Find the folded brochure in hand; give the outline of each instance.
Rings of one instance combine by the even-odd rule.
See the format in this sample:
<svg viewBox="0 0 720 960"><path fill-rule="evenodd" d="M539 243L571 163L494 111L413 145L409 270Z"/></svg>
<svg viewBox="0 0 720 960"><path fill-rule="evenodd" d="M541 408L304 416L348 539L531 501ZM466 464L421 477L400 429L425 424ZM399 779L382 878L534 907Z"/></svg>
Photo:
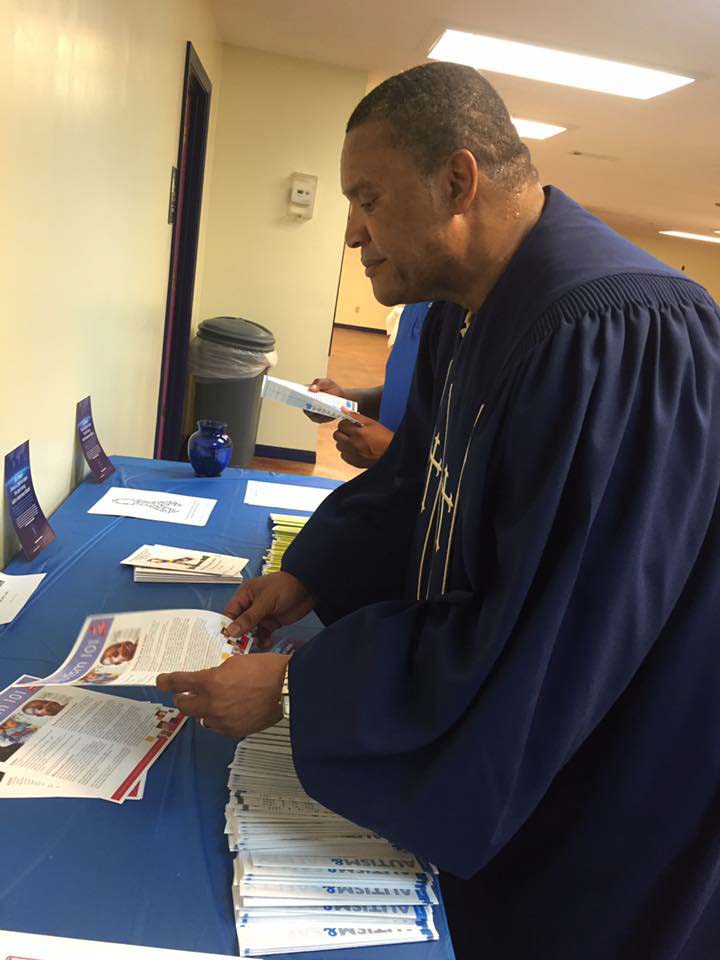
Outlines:
<svg viewBox="0 0 720 960"><path fill-rule="evenodd" d="M314 392L304 385L266 375L263 380L262 395L263 399L271 399L303 410L309 413L313 413L333 419L346 419L361 426L360 421L341 411L343 407L355 412L357 411L357 403L322 391Z"/></svg>

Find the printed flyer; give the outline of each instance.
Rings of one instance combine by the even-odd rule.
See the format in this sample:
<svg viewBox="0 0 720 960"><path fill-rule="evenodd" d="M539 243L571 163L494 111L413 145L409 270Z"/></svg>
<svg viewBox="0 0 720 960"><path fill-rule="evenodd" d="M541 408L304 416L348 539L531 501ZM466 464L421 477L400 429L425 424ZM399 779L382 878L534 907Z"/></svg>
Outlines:
<svg viewBox="0 0 720 960"><path fill-rule="evenodd" d="M35 491L31 474L29 452L29 441L26 441L5 456L5 485L10 517L26 558L31 560L55 540L55 534L48 522L39 504Z"/></svg>
<svg viewBox="0 0 720 960"><path fill-rule="evenodd" d="M0 797L5 786L11 791L23 786L22 779L29 778L41 785L58 786L78 795L123 802L180 729L185 721L176 708L77 688L56 689L30 676L22 676L12 685L0 693ZM17 775L20 779L4 783L7 775Z"/></svg>
<svg viewBox="0 0 720 960"><path fill-rule="evenodd" d="M95 428L92 413L90 395L78 402L76 408L76 426L79 440L84 457L97 482L101 482L115 472L115 468L105 453L98 439Z"/></svg>
<svg viewBox="0 0 720 960"><path fill-rule="evenodd" d="M192 609L188 610L168 610L96 615L87 618L69 655L60 668L39 682L56 685L154 685L158 673L199 670L219 665L232 656L250 652L254 638L250 633L237 638L227 638L222 631L231 623L230 619L216 612Z"/></svg>

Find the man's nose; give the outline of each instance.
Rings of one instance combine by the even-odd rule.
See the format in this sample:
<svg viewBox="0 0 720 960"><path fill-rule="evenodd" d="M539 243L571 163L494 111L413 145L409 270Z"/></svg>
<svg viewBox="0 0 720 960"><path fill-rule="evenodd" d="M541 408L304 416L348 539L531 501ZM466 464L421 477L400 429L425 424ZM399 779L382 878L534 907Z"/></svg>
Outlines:
<svg viewBox="0 0 720 960"><path fill-rule="evenodd" d="M345 234L345 241L348 247L352 248L363 247L370 241L370 236L365 223L364 218L358 210L351 203Z"/></svg>

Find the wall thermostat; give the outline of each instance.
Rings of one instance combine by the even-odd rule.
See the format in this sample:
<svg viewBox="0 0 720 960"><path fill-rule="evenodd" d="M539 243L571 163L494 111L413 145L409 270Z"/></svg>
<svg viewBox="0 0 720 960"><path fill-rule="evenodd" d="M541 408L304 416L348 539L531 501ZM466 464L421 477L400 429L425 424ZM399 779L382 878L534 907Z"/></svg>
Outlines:
<svg viewBox="0 0 720 960"><path fill-rule="evenodd" d="M318 180L317 176L295 172L290 176L289 212L292 217L299 219L310 219L313 215Z"/></svg>

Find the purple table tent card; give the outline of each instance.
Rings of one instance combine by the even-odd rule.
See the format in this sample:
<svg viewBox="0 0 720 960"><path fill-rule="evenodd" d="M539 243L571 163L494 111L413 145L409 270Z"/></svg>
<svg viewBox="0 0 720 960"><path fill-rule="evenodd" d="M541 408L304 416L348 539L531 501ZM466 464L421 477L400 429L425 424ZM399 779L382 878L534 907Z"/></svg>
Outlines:
<svg viewBox="0 0 720 960"><path fill-rule="evenodd" d="M76 423L79 440L86 461L97 481L101 482L115 472L115 468L105 453L97 437L92 415L91 398L88 396L77 403L76 412Z"/></svg>
<svg viewBox="0 0 720 960"><path fill-rule="evenodd" d="M48 522L40 506L35 492L30 467L28 440L5 456L5 486L10 516L25 556L30 560L36 556L55 539L55 534Z"/></svg>

